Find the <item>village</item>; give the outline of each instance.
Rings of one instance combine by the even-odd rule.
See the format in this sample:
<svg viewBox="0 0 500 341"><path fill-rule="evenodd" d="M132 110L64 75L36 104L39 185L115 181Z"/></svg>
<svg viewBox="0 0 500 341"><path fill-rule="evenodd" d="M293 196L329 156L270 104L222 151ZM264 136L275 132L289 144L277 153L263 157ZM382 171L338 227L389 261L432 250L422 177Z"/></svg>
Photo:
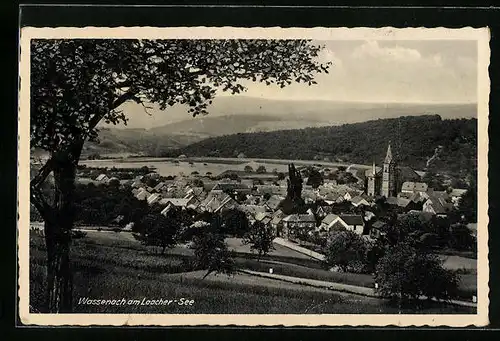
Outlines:
<svg viewBox="0 0 500 341"><path fill-rule="evenodd" d="M359 171L351 171L341 166L337 169L314 166L302 166L296 169L301 174L302 186L301 195L307 208L304 213L288 212L281 205L287 196L290 177L277 171L267 172L264 166L253 162L246 165L244 171L227 170L218 175L200 174L195 170L190 175L165 177L153 171L130 179L123 179L109 171L98 174L93 169L94 179L79 176L80 183L111 184L120 184L121 188L129 189L135 198L161 208L161 214L167 217L172 210L188 210L193 216L207 212L216 214L229 210L238 210L245 213L250 224L259 222L272 232L276 242L282 244L321 259L323 256L308 249L316 249L314 241L327 239L331 230L345 230L354 232L368 242L373 242L383 235L387 212L396 212L398 216L409 215L428 222L432 219L445 218L457 208L465 189L453 188L443 191L434 190L421 180L421 176L409 167L398 166L389 145L381 168L374 165L358 177ZM473 237L477 229L475 223L467 224ZM130 222L121 230L132 231L134 223ZM117 216L114 222L119 223L124 216ZM350 181L345 183L346 173ZM381 212L380 205L386 207Z"/></svg>

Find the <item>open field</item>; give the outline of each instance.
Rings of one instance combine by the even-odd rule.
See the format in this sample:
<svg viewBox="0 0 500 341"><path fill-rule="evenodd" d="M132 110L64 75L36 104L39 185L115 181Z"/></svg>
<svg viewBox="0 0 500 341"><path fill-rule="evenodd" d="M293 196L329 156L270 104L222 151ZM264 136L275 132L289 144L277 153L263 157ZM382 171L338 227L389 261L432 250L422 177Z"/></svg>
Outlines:
<svg viewBox="0 0 500 341"><path fill-rule="evenodd" d="M73 240L72 257L75 280L75 312L134 313L289 313L398 313L411 312L413 310L395 307L384 300L341 293L241 274L237 274L230 278L225 275L211 275L202 280L203 272L186 272L186 260L190 258L191 250L180 247L169 250L166 255L157 254L151 249L140 244L127 233L88 231L86 237ZM34 235L31 238L30 259L30 303L34 312L39 309L43 301L43 291L45 271L45 247L42 237ZM95 299L178 299L183 298L196 301L192 306L96 306L77 304L78 299L84 297ZM419 313L473 313L474 309L433 304L422 309ZM270 264L250 258L243 257L245 250L239 248L236 260L238 267L256 269L260 266L268 268ZM289 271L290 267L296 270L295 274L312 273L316 270L285 263L281 266L274 262L275 273ZM342 275L326 272L318 272L327 276Z"/></svg>
<svg viewBox="0 0 500 341"><path fill-rule="evenodd" d="M139 157L136 158L125 158L94 160L82 160L79 164L93 167L140 168L144 166L155 168L158 173L163 176L176 175L189 175L192 171L197 171L200 175L204 175L208 172L217 175L228 170L233 170L244 171L245 166L249 164L255 169L260 165L266 167L267 171L271 171L275 169L279 172L288 172L288 164L293 163L297 166L320 165L333 169L339 166L350 166L350 164L331 162L307 160L256 159L248 158L214 158L208 157L204 158L196 157L183 159L165 158ZM366 165L351 165L355 169L368 169L372 166Z"/></svg>
<svg viewBox="0 0 500 341"><path fill-rule="evenodd" d="M477 259L466 258L464 257L452 255L451 256L445 255L440 255L440 259L444 260L443 266L448 269L455 270L463 269L468 270L471 272L476 272L477 270Z"/></svg>

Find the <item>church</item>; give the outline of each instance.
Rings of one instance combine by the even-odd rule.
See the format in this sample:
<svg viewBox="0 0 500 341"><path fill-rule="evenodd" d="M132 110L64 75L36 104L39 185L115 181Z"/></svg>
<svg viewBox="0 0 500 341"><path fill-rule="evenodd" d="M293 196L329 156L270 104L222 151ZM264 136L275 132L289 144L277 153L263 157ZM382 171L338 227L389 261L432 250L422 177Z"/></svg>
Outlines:
<svg viewBox="0 0 500 341"><path fill-rule="evenodd" d="M372 168L365 172L365 176L367 180L366 187L366 194L374 197L379 196L383 196L387 198L392 197L396 197L401 190L402 183L410 181L415 182L420 181L420 177L414 170L409 167L404 166L400 166L397 164L397 160L393 155L390 142L389 143L382 168L377 169L377 168L374 162Z"/></svg>

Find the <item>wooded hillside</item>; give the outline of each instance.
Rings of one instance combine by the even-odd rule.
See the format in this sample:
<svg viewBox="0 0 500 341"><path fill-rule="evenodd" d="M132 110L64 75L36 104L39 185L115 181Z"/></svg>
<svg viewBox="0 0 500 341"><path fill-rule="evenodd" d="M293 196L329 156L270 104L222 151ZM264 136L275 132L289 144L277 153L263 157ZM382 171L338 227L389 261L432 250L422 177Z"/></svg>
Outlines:
<svg viewBox="0 0 500 341"><path fill-rule="evenodd" d="M364 164L376 162L379 166L384 157L389 140L391 142L393 153L397 154L401 164L410 166L416 169L426 169L427 167L440 170L447 170L455 173L474 169L477 161L477 119L460 119L442 120L439 115L427 115L423 116L408 116L392 119L381 119L359 123L337 126L250 133L243 133L210 138L170 152L168 156L183 154L190 156L209 156L234 157L243 152L247 157L266 158L330 160Z"/></svg>

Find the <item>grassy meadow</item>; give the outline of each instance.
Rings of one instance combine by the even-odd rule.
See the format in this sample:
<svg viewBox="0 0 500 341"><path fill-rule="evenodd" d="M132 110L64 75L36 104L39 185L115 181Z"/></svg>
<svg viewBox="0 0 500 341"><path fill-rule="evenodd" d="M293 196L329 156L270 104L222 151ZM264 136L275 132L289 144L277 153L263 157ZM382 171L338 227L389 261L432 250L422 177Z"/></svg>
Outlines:
<svg viewBox="0 0 500 341"><path fill-rule="evenodd" d="M74 275L74 301L75 313L135 313L222 314L240 313L249 314L317 314L321 313L342 314L379 314L415 313L415 309L394 306L384 300L331 291L238 273L231 277L224 275L210 275L202 280L205 273L200 271L188 271L186 262L191 256L191 250L181 247L168 250L165 255L158 254L155 249L143 246L126 233L89 231L86 236L73 241L71 256ZM258 261L252 255L242 252L237 252L236 261L239 268L266 271L272 266L276 273L313 278L342 281L341 275L296 264L288 264L282 260L292 258L289 253L285 256L275 255L272 259ZM30 238L30 304L32 312L43 312L46 264L44 238L33 234ZM79 299L85 297L92 299L181 299L195 300L193 305L181 306L177 304L165 305L128 305L122 306L78 304ZM475 313L475 309L434 303L421 308L417 313ZM369 285L369 279L363 275L358 280ZM344 283L357 283L354 279L346 280L344 275ZM303 258L299 263L309 261Z"/></svg>

